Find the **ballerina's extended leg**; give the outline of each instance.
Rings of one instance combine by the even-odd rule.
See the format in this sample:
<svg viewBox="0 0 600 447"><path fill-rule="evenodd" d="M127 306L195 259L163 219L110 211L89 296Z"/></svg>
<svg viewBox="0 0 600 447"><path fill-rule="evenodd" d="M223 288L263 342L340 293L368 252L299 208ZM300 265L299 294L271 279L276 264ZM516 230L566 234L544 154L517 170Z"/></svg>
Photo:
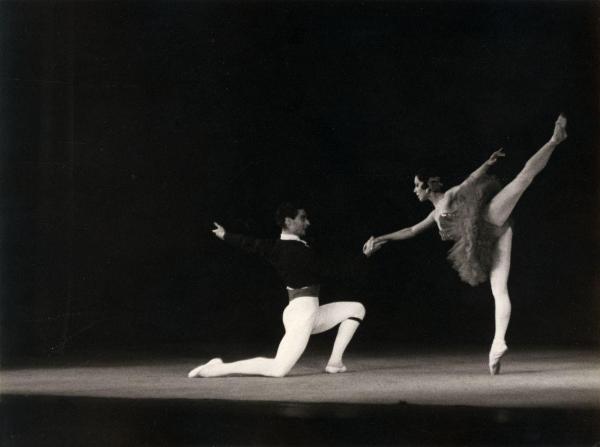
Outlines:
<svg viewBox="0 0 600 447"><path fill-rule="evenodd" d="M554 132L550 140L535 153L527 162L524 167L515 178L496 194L490 202L486 211L486 219L495 225L501 226L507 221L522 195L532 182L536 175L544 169L556 147L567 138L566 126L567 122L566 117L560 115L555 124Z"/></svg>
<svg viewBox="0 0 600 447"><path fill-rule="evenodd" d="M567 122L566 117L560 115L556 121L553 134L550 140L531 157L517 176L498 193L491 201L486 211L486 219L493 224L500 226L505 224L522 195L532 182L536 175L544 169L556 147L567 138L566 126ZM497 242L495 258L490 275L490 281L495 303L495 335L489 355L489 366L491 375L497 375L500 371L501 359L508 349L505 340L505 336L510 319L511 306L507 285L510 268L510 261L512 241L512 229L508 228Z"/></svg>

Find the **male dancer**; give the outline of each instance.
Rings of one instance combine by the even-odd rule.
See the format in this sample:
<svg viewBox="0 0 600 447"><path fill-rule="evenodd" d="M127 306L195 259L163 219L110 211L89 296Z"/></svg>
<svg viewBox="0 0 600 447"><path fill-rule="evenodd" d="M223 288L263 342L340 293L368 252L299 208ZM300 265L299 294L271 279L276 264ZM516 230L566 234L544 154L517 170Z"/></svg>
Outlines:
<svg viewBox="0 0 600 447"><path fill-rule="evenodd" d="M282 228L279 240L260 240L245 236L229 233L220 225L216 223L213 232L217 237L248 252L263 256L273 265L286 286L290 302L284 310L282 319L285 329L285 334L274 358L259 357L225 364L220 358L213 359L189 372L188 377L217 377L235 374L281 377L287 375L305 350L311 334L322 333L340 324L330 358L325 368L326 373L338 373L345 372L346 368L342 361L343 354L365 314L365 307L359 302L335 302L319 306L320 273L319 262L313 249L302 238L310 224L306 211L289 203L282 203L276 213L276 222Z"/></svg>

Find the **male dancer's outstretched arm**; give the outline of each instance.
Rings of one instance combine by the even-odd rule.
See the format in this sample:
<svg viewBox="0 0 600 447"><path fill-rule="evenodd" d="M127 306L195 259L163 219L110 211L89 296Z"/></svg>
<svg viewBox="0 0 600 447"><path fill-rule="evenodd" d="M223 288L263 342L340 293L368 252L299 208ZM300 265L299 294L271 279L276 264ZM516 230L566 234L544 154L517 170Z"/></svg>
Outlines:
<svg viewBox="0 0 600 447"><path fill-rule="evenodd" d="M248 253L259 255L266 258L269 258L273 248L274 243L272 240L264 239L259 239L239 234L230 233L225 230L225 228L216 222L214 221L215 229L211 230L215 235L215 236L233 246L240 248Z"/></svg>

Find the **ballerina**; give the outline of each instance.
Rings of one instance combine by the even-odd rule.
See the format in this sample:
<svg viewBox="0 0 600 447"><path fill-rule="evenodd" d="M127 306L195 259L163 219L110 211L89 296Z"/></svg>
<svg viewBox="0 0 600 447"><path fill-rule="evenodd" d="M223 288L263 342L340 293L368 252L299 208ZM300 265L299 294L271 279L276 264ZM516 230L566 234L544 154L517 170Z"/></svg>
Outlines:
<svg viewBox="0 0 600 447"><path fill-rule="evenodd" d="M388 242L411 238L436 224L442 240L451 240L455 242L449 252L448 259L463 281L473 286L489 279L495 304L495 333L489 354L489 369L492 376L500 373L501 359L508 350L505 339L511 313L511 304L507 285L510 267L513 231L510 218L512 212L521 197L538 173L543 170L556 147L567 138L567 118L561 114L556 121L552 137L527 162L524 167L512 181L503 187L495 177L486 174L487 170L506 154L502 149L495 151L485 163L476 170L462 183L443 192L440 177L424 173L417 174L414 179L414 192L420 202L430 201L435 208L424 220L410 227L377 237L371 237L363 246L364 255L370 256Z"/></svg>

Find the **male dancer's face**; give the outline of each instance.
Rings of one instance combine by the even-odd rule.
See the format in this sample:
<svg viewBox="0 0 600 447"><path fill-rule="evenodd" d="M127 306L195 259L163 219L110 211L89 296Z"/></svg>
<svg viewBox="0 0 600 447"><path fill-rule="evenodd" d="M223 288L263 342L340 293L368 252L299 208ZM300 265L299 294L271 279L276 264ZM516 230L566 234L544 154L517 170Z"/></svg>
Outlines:
<svg viewBox="0 0 600 447"><path fill-rule="evenodd" d="M310 224L306 211L303 209L299 209L295 218L294 219L286 218L286 222L287 232L295 235L301 237L305 235L306 231Z"/></svg>

